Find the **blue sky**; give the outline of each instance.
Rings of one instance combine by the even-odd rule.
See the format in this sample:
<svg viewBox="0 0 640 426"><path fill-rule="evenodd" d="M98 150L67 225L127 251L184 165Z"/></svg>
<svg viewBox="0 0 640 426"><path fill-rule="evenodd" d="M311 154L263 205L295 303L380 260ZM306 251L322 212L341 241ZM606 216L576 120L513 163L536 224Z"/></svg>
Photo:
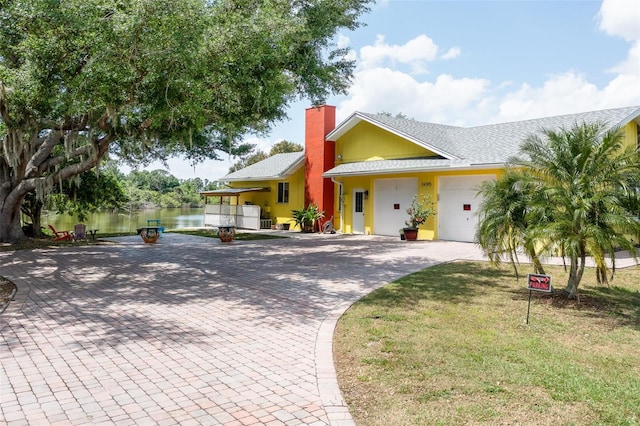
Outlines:
<svg viewBox="0 0 640 426"><path fill-rule="evenodd" d="M537 0L473 1L386 0L377 2L360 20L367 25L352 32L344 32L335 40L338 45L351 47L350 55L357 63L353 83L347 95L328 98L327 103L337 106L338 123L355 111L402 113L411 118L443 124L469 126L640 104L640 0L568 1ZM310 105L304 100L291 105L288 121L277 124L267 138L247 138L265 152L277 141L284 139L303 144L304 132L304 110ZM235 159L227 158L223 161L208 161L193 167L178 158L169 161L169 172L180 179L199 177L215 181L224 176ZM148 169L165 168L157 163Z"/></svg>

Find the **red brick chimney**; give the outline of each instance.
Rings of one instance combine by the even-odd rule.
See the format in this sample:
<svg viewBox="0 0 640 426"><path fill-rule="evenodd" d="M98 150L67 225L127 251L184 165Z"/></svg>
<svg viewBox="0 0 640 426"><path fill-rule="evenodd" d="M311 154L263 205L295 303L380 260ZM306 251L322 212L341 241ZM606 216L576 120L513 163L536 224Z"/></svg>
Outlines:
<svg viewBox="0 0 640 426"><path fill-rule="evenodd" d="M335 129L336 106L320 105L322 106L307 108L305 118L305 207L312 203L317 204L320 210L325 210L325 220L334 215L334 185L330 178L323 178L322 174L335 166L335 142L325 140L326 135Z"/></svg>

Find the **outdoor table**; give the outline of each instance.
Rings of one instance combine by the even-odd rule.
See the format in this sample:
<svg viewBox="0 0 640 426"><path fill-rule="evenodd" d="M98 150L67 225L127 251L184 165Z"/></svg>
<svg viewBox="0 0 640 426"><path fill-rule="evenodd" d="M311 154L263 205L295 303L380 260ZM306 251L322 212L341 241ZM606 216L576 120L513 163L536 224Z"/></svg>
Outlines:
<svg viewBox="0 0 640 426"><path fill-rule="evenodd" d="M159 236L161 236L165 229L164 227L160 226L160 224L161 220L157 219L147 219L147 227L157 227L157 228L159 232Z"/></svg>
<svg viewBox="0 0 640 426"><path fill-rule="evenodd" d="M95 229L91 230L87 230L87 232L91 237L92 241L95 241L96 239L96 235L98 231L98 229Z"/></svg>

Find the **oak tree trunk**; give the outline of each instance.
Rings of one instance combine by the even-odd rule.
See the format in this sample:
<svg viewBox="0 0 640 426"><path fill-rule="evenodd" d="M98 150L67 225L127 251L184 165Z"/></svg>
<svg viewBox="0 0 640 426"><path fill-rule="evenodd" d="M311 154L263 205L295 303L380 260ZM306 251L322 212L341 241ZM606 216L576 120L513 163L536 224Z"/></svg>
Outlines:
<svg viewBox="0 0 640 426"><path fill-rule="evenodd" d="M20 213L20 206L22 199L15 201L4 191L0 191L0 242L15 242L26 238L21 226Z"/></svg>

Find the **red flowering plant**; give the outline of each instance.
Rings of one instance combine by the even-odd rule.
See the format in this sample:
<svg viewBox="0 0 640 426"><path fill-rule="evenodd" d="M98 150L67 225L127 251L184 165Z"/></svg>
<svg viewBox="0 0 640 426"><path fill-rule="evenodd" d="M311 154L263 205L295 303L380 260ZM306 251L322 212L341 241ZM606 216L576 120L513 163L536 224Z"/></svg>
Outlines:
<svg viewBox="0 0 640 426"><path fill-rule="evenodd" d="M424 193L421 197L415 196L413 197L411 205L406 211L409 216L409 220L405 221L406 226L410 228L418 228L422 224L426 222L429 217L436 214L436 210L434 206L430 195Z"/></svg>

